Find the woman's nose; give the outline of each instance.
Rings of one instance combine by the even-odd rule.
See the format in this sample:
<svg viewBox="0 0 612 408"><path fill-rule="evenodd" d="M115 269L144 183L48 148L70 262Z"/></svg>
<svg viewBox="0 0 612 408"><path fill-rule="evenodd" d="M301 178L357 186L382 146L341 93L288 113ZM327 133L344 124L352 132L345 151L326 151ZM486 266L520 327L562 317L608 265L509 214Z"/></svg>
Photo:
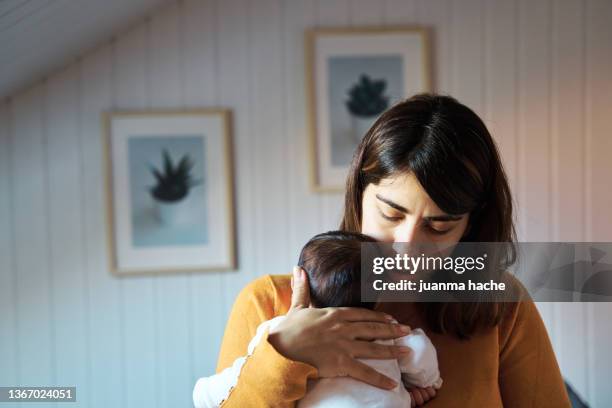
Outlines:
<svg viewBox="0 0 612 408"><path fill-rule="evenodd" d="M394 236L394 242L418 242L418 226L416 222L409 221L405 221L405 222L398 226L395 231Z"/></svg>

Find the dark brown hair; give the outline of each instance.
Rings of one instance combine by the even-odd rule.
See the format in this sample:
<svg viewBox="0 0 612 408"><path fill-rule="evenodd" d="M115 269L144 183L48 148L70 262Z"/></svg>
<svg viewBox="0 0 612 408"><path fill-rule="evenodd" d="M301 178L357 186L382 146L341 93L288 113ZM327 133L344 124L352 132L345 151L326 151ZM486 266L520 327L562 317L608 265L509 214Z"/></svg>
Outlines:
<svg viewBox="0 0 612 408"><path fill-rule="evenodd" d="M451 97L432 94L420 94L398 103L382 114L363 138L353 157L346 185L344 214L340 227L343 231L361 232L362 202L364 190L370 183L379 184L383 179L411 171L437 206L448 214L471 213L467 232L461 240L471 242L516 242L513 220L512 199L506 176L495 144L484 123L472 110ZM505 303L467 303L420 303L427 322L432 330L444 333L449 332L466 339L478 329L498 325L509 306ZM512 245L510 257L514 257L514 246Z"/></svg>
<svg viewBox="0 0 612 408"><path fill-rule="evenodd" d="M330 231L315 236L306 243L300 254L298 265L304 269L308 276L311 302L314 307L359 307L373 309L376 302L361 302L361 242L377 242L374 238L359 233L340 231Z"/></svg>

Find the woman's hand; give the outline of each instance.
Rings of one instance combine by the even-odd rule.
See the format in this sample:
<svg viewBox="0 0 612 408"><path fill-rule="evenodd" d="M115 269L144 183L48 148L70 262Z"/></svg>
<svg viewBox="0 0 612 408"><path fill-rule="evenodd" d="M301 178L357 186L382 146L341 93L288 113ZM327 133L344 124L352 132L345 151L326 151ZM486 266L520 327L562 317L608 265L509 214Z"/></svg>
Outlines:
<svg viewBox="0 0 612 408"><path fill-rule="evenodd" d="M395 359L412 352L408 347L378 344L370 340L383 339L393 339L407 335L411 331L408 326L392 323L394 318L384 313L360 308L309 308L310 300L306 273L300 268L296 267L293 272L292 283L292 303L286 319L274 329L270 331L268 339L278 352L290 359L310 364L318 369L319 377L330 377L349 376L380 388L387 389L395 388L398 384L369 366L357 360L357 358L376 359Z"/></svg>

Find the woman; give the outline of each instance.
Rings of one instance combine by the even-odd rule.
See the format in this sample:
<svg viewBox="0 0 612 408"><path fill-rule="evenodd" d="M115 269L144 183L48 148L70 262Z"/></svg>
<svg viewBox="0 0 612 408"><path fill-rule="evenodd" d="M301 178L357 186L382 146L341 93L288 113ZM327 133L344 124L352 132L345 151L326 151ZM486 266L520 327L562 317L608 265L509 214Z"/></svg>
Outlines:
<svg viewBox="0 0 612 408"><path fill-rule="evenodd" d="M451 406L570 407L555 357L543 323L533 302L500 303L387 303L378 305L375 311L352 308L309 309L308 284L303 270L295 269L293 276L263 276L243 289L233 307L221 348L217 371L224 369L238 357L246 354L246 347L259 323L281 314L288 314L286 321L266 336L245 364L237 384L223 405L227 407L293 406L305 393L308 378L348 376L382 388L394 388L395 383L356 359L361 358L396 358L399 350L367 340L401 337L412 327L425 327L437 349L443 386L436 394L431 389L411 390L418 405L426 402L431 408ZM346 186L345 207L340 229L364 233L386 242L515 242L512 216L512 201L507 181L495 144L484 124L474 112L451 97L424 94L415 96L392 107L379 118L363 139L354 155ZM403 324L389 323L389 314Z"/></svg>

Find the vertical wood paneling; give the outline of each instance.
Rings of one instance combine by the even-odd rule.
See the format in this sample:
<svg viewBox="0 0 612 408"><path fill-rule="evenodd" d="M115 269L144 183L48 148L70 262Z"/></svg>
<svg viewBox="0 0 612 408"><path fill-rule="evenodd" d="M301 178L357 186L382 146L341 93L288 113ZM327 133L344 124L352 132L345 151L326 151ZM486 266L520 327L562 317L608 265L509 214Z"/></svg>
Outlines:
<svg viewBox="0 0 612 408"><path fill-rule="evenodd" d="M19 353L18 346L18 341L16 329L17 325L16 294L14 290L16 282L14 259L13 233L14 227L12 201L12 186L14 178L12 174L11 164L12 158L12 146L10 108L9 103L1 103L0 108L0 309L2 313L0 320L0 359L6 369L0 370L0 384L17 384L18 371L17 358Z"/></svg>
<svg viewBox="0 0 612 408"><path fill-rule="evenodd" d="M546 241L550 237L549 233L551 221L550 216L550 198L549 191L551 187L550 166L550 75L550 1L528 2L521 0L519 18L520 35L519 42L519 145L519 186L518 190L519 214L519 230L522 234L519 239L534 241Z"/></svg>
<svg viewBox="0 0 612 408"><path fill-rule="evenodd" d="M592 303L592 328L589 339L589 351L591 355L588 359L590 364L589 369L588 382L588 397L594 407L603 407L610 406L612 399L612 390L610 387L610 368L612 365L612 355L609 350L612 336L612 319L610 319L610 304L600 303Z"/></svg>
<svg viewBox="0 0 612 408"><path fill-rule="evenodd" d="M375 26L383 24L383 15L385 11L384 3L378 2L374 2L366 0L348 0L348 21L351 26ZM347 17L347 12L342 13L342 9L340 8L340 12L336 18L338 18L338 23L342 24L343 20ZM339 2L338 5L342 5L341 7L346 7L343 2ZM330 19L330 23L333 23Z"/></svg>
<svg viewBox="0 0 612 408"><path fill-rule="evenodd" d="M43 127L43 87L37 86L16 97L12 104L12 130L11 173L14 177L11 194L15 231L14 229L15 266L17 281L17 332L19 344L18 371L17 383L49 384L53 382L54 366L53 332L50 291L51 286L48 254L49 250L47 218L47 202L45 182Z"/></svg>
<svg viewBox="0 0 612 408"><path fill-rule="evenodd" d="M289 212L286 221L289 227L290 240L291 244L289 248L289 262L286 266L288 274L291 267L297 263L299 252L308 239L321 231L318 227L319 217L318 207L321 200L319 196L310 192L310 174L309 139L306 109L304 35L304 30L317 26L316 16L317 10L316 0L306 0L297 2L285 2L284 26L282 35L283 41L285 92L284 102L287 114L285 133L289 139L287 146L287 162L291 164L288 169L290 183L287 189Z"/></svg>
<svg viewBox="0 0 612 408"><path fill-rule="evenodd" d="M429 29L431 47L430 52L430 61L432 73L432 87L434 92L443 93L449 93L450 91L451 43L451 27L449 23L452 10L452 4L449 4L449 0L421 0L415 4L414 8L415 16L406 21L424 26ZM394 10L387 7L387 14L392 14ZM410 1L404 7L411 7Z"/></svg>
<svg viewBox="0 0 612 408"><path fill-rule="evenodd" d="M142 276L122 281L124 335L122 340L125 356L130 356L122 364L125 375L125 406L156 406L157 396L155 392L142 393L141 389L159 390L157 379L159 371L157 348L157 316L155 306L158 299L154 290L155 278ZM142 110L148 108L147 94L148 52L148 25L142 22L128 32L116 43L115 50L114 77L113 75L115 93L114 100L117 109L125 109Z"/></svg>
<svg viewBox="0 0 612 408"><path fill-rule="evenodd" d="M588 322L584 317L585 304L575 303L559 303L555 312L554 318L557 329L555 333L551 333L552 339L557 345L556 352L561 370L582 397L588 396L588 360L587 356L588 332ZM605 335L609 341L611 331ZM582 333L580 336L570 334L577 332Z"/></svg>
<svg viewBox="0 0 612 408"><path fill-rule="evenodd" d="M217 27L216 46L218 62L217 78L219 103L223 106L231 107L233 113L234 169L236 200L238 251L240 271L223 273L224 299L227 314L239 290L258 275L256 270L257 260L257 232L254 227L255 210L254 206L256 193L265 194L265 190L257 191L256 181L253 177L256 159L253 154L255 145L258 141L250 129L249 102L253 84L250 83L250 52L249 48L252 44L250 37L248 2L241 0L216 1L218 21Z"/></svg>
<svg viewBox="0 0 612 408"><path fill-rule="evenodd" d="M372 10L371 18L380 19L381 10L372 9L372 2L358 2L353 3L353 0L318 0L316 7L316 25L323 27L345 27L365 25L372 25L372 21L363 17L364 10ZM319 199L320 204L319 223L319 232L338 229L340 221L343 199L344 197L342 193L329 193L322 195Z"/></svg>
<svg viewBox="0 0 612 408"><path fill-rule="evenodd" d="M383 4L377 6L382 8L382 18L385 24L394 25L410 25L422 21L417 16L417 5L422 7L423 6L419 0L384 0Z"/></svg>
<svg viewBox="0 0 612 408"><path fill-rule="evenodd" d="M568 0L560 2L553 2L553 44L551 68L552 90L552 118L551 128L554 144L552 153L553 197L552 207L553 215L553 239L563 241L580 241L584 239L582 227L586 221L581 210L585 206L584 175L584 141L582 137L585 119L583 113L584 74L585 62L582 56L584 51L583 18L583 0Z"/></svg>
<svg viewBox="0 0 612 408"><path fill-rule="evenodd" d="M117 396L118 401L123 408L127 405L126 359L126 343L125 339L126 331L125 329L126 325L125 303L126 305L125 286L124 281L112 277L110 278L117 281L117 303L118 311L117 332L119 341L117 355L119 364L117 373L121 383L121 388L118 389ZM118 80L121 75L120 46L116 37L111 40L111 81L110 85L111 91L110 106L110 110L117 110L120 104L122 89ZM109 217L105 220L108 223L112 222ZM112 245L114 237L108 245ZM111 182L107 188L112 188ZM108 259L109 263L114 261L112 259ZM110 217L110 210L106 216ZM106 194L110 193L109 189Z"/></svg>
<svg viewBox="0 0 612 408"><path fill-rule="evenodd" d="M161 381L157 396L158 406L188 406L191 402L191 366L189 352L190 337L188 315L188 308L190 304L187 287L189 282L186 274L161 276L154 280L157 291L157 301L159 306L157 339L159 339L159 351L158 358L160 362L159 372ZM149 50L150 79L147 87L152 108L164 108L180 106L182 102L180 68L180 11L179 4L172 4L161 13L155 15L151 20Z"/></svg>
<svg viewBox="0 0 612 408"><path fill-rule="evenodd" d="M218 14L216 1L189 0L183 4L181 30L182 70L182 103L187 107L216 106L220 105L219 86L217 82L219 67L217 44ZM223 277L225 272L211 272L189 275L190 322L191 384L194 384L197 378L215 373L216 361L226 320L226 301L223 291ZM239 234L238 239L244 238Z"/></svg>
<svg viewBox="0 0 612 408"><path fill-rule="evenodd" d="M249 5L249 40L251 41L249 49L250 84L248 117L250 125L248 132L251 139L256 141L253 145L254 165L254 183L257 187L253 222L257 234L257 259L256 270L259 275L270 273L277 274L288 273L288 235L287 220L281 216L288 206L286 188L288 181L286 172L278 171L284 164L284 145L289 142L288 137L282 133L286 122L285 108L283 104L284 83L283 78L285 73L282 61L281 21L283 9L280 0L262 0ZM278 186L274 190L267 186Z"/></svg>
<svg viewBox="0 0 612 408"><path fill-rule="evenodd" d="M517 191L517 80L517 60L515 40L517 36L517 1L495 0L486 3L484 20L491 21L486 25L485 38L485 69L484 76L485 102L484 109L486 113L485 122L498 146L509 181L512 192Z"/></svg>
<svg viewBox="0 0 612 408"><path fill-rule="evenodd" d="M612 193L606 188L612 172L609 163L611 126L607 117L612 101L611 5L604 0L516 1L388 0L307 0L303 1L185 0L160 10L151 18L47 81L17 96L0 111L0 305L6 318L0 320L0 356L7 370L0 370L1 384L46 384L69 382L78 384L80 407L191 406L191 391L195 378L213 373L227 315L237 293L251 280L266 273L288 273L305 241L316 233L337 227L341 213L343 194L314 194L310 190L304 75L303 29L315 26L424 25L432 28L434 89L451 94L481 114L498 143L518 206L520 240L610 240L608 209L612 206ZM142 277L116 278L108 272L102 144L99 113L111 109L181 108L222 105L233 110L238 271ZM609 304L542 304L538 305L548 328L564 375L595 406L609 406L612 395L606 383L612 356L607 349L612 335Z"/></svg>
<svg viewBox="0 0 612 408"><path fill-rule="evenodd" d="M82 166L85 233L84 238L86 265L86 284L84 290L89 301L88 342L89 347L88 376L89 389L84 391L82 401L85 407L120 407L125 382L122 376L121 347L122 340L120 328L121 318L119 281L110 275L107 251L105 200L103 149L100 122L100 113L112 107L112 79L113 75L112 58L113 50L111 45L106 45L82 61L81 72L80 98L81 104L80 118L81 126L80 138L83 149Z"/></svg>
<svg viewBox="0 0 612 408"><path fill-rule="evenodd" d="M82 196L80 175L79 108L79 64L70 67L48 81L45 87L44 107L46 128L44 134L47 198L49 260L48 269L52 271L50 285L52 296L53 334L54 378L55 384L73 384L84 391L88 385L86 379L87 344L83 341L86 330L86 325L89 318L83 291L84 281L82 270L84 264L81 204Z"/></svg>
<svg viewBox="0 0 612 408"><path fill-rule="evenodd" d="M586 100L587 176L587 191L590 195L585 207L587 211L588 239L595 241L612 241L611 224L603 214L608 214L612 205L612 191L609 187L612 174L610 167L610 154L612 150L612 123L610 123L610 108L612 104L612 80L610 75L612 63L612 53L609 48L612 41L612 3L604 0L586 0L586 19L587 23L585 43L586 71ZM590 311L592 327L589 338L589 396L596 406L609 406L612 401L612 390L610 386L610 376L603 373L609 373L612 366L612 354L609 350L612 333L612 321L610 317L611 308L609 304L593 304Z"/></svg>
<svg viewBox="0 0 612 408"><path fill-rule="evenodd" d="M587 365L586 379L587 387L587 391L584 395L591 403L595 397L595 393L596 381L594 377L596 376L595 369L595 350L592 348L595 346L593 338L595 334L595 307L594 303L588 303L583 306L583 317L586 322L587 333L586 337L587 347L586 357Z"/></svg>
<svg viewBox="0 0 612 408"><path fill-rule="evenodd" d="M484 11L484 4L482 0L471 0L467 1L455 1L453 5L453 22L450 28L452 37L452 62L451 69L452 83L451 94L475 111L480 116L483 112L483 72L484 50L482 46L483 42L483 29L482 18Z"/></svg>
<svg viewBox="0 0 612 408"><path fill-rule="evenodd" d="M552 14L551 109L552 120L550 126L552 137L551 161L552 189L552 239L556 241L584 241L583 226L585 222L583 209L585 204L584 173L584 138L579 136L584 134L583 98L584 92L584 26L584 6L582 0L570 0L552 3ZM569 378L572 384L583 397L588 395L588 379L587 336L572 336L568 334L576 330L582 333L588 333L587 320L583 318L584 305L572 303L559 303L554 305L554 322L555 332L551 334L555 343L561 369Z"/></svg>
<svg viewBox="0 0 612 408"><path fill-rule="evenodd" d="M218 13L216 0L185 0L181 8L180 47L180 57L182 62L181 87L182 102L185 106L192 107L211 106L218 102L219 95L219 85L215 82L218 77L218 51L217 47Z"/></svg>
<svg viewBox="0 0 612 408"><path fill-rule="evenodd" d="M606 214L612 207L612 189L610 189L610 155L612 151L612 124L610 120L610 107L612 107L612 79L611 75L612 53L609 48L612 41L612 3L604 0L587 0L587 19L588 23L586 43L587 50L586 54L587 74L588 81L587 88L587 137L590 141L589 145L588 180L591 195L589 204L590 218L585 221L592 227L591 239L595 241L612 241L611 223L601 222L602 214Z"/></svg>

